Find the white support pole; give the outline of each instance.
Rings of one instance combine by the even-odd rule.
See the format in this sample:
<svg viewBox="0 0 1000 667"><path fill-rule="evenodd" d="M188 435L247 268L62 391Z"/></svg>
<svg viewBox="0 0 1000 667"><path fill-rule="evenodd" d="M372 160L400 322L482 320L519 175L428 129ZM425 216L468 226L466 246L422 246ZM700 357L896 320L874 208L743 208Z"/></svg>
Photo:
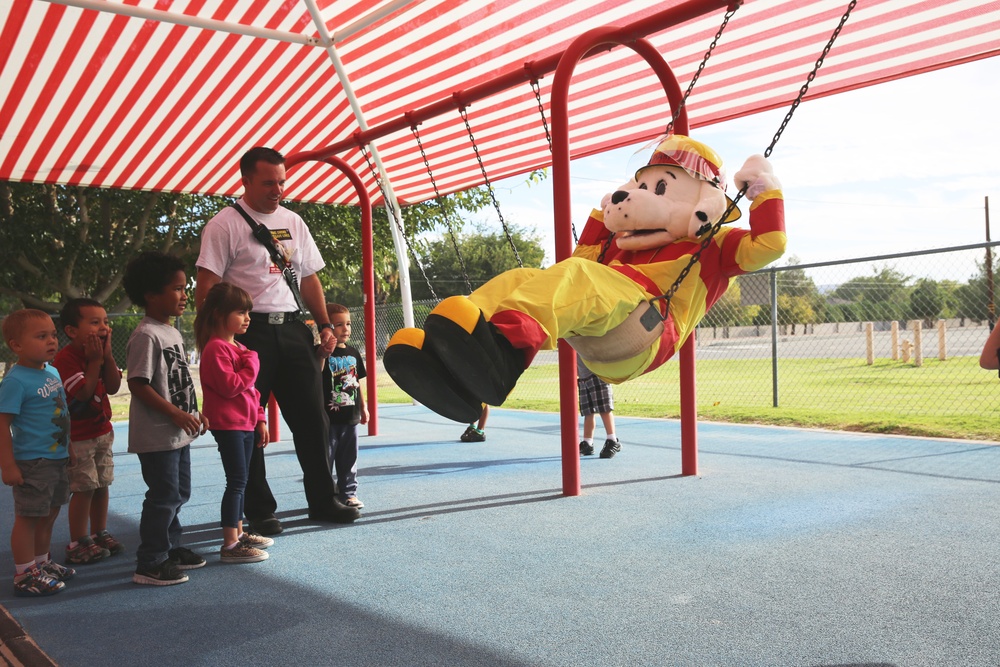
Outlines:
<svg viewBox="0 0 1000 667"><path fill-rule="evenodd" d="M256 26L215 20L168 11L110 2L106 0L47 0L48 2L77 8L110 13L148 20L197 28L219 32L235 34L319 47L323 45L320 41L313 37L302 34L263 28Z"/></svg>
<svg viewBox="0 0 1000 667"><path fill-rule="evenodd" d="M369 149L373 160L379 172L386 198L386 207L390 220L390 229L396 251L405 327L414 327L414 318L411 287L409 277L409 263L406 248L405 240L402 236L403 220L401 210L376 146L370 142ZM334 39L327 28L315 0L304 0L308 10L343 89L361 131L367 131L369 127L346 70L334 45Z"/></svg>

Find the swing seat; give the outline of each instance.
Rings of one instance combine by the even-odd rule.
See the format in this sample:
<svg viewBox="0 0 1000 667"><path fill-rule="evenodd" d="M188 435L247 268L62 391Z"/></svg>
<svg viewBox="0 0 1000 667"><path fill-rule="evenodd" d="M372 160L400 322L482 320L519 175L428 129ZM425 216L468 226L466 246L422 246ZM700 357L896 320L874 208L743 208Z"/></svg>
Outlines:
<svg viewBox="0 0 1000 667"><path fill-rule="evenodd" d="M584 360L599 363L614 363L635 357L647 349L659 339L664 331L664 323L657 308L647 300L640 305L621 323L601 336L571 336L563 338Z"/></svg>

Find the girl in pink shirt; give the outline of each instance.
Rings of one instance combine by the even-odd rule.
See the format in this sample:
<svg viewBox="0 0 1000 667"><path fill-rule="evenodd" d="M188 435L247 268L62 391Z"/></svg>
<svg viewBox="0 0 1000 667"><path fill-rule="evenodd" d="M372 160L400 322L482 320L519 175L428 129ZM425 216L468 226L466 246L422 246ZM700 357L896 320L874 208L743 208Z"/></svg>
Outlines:
<svg viewBox="0 0 1000 667"><path fill-rule="evenodd" d="M246 332L250 322L251 298L245 290L226 282L221 282L212 287L197 315L194 326L197 346L201 352L200 373L203 395L202 413L207 417L218 446L226 476L226 486L221 505L223 545L220 551L220 561L226 563L247 563L267 560L268 553L262 550L273 544L273 539L243 532L244 497L250 458L254 446L266 447L268 437L263 408L255 383L259 370L259 360L256 353L235 340L235 336Z"/></svg>

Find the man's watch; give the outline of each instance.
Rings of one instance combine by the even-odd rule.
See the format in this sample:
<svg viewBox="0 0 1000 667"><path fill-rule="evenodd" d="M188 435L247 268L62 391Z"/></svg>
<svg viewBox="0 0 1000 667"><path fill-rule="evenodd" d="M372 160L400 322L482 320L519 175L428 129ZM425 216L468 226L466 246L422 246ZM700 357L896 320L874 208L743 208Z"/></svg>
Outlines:
<svg viewBox="0 0 1000 667"><path fill-rule="evenodd" d="M319 325L319 331L321 332L326 329L329 329L332 333L334 330L334 326L330 323L326 323Z"/></svg>

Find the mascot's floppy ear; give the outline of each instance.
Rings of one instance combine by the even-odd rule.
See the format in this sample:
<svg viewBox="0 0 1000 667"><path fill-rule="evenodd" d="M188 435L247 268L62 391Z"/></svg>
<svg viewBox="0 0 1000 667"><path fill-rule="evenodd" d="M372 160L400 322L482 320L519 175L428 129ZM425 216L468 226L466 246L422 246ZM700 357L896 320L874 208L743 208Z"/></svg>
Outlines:
<svg viewBox="0 0 1000 667"><path fill-rule="evenodd" d="M696 204L689 223L688 236L692 239L696 239L709 230L726 212L729 202L723 191L711 183L702 180L699 200Z"/></svg>

